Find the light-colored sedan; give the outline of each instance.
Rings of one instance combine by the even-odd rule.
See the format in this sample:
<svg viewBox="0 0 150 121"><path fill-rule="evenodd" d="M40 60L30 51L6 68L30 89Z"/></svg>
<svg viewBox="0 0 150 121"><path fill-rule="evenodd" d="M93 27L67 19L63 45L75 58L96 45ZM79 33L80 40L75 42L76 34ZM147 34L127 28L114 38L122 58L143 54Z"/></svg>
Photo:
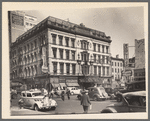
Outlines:
<svg viewBox="0 0 150 121"><path fill-rule="evenodd" d="M80 94L81 89L80 89L77 87L67 87L70 91L71 95L76 95Z"/></svg>
<svg viewBox="0 0 150 121"><path fill-rule="evenodd" d="M21 94L21 98L20 102L23 102L23 107L28 107L35 110L36 111L40 110L41 109L50 109L55 110L57 106L57 104L55 100L51 99L48 98L50 97L42 95L42 92L39 90L30 90L28 91L22 91Z"/></svg>
<svg viewBox="0 0 150 121"><path fill-rule="evenodd" d="M138 91L136 92L130 92L122 94L122 101L116 104L112 104L108 106L100 112L103 113L118 113L133 112L146 112L146 92L144 91Z"/></svg>

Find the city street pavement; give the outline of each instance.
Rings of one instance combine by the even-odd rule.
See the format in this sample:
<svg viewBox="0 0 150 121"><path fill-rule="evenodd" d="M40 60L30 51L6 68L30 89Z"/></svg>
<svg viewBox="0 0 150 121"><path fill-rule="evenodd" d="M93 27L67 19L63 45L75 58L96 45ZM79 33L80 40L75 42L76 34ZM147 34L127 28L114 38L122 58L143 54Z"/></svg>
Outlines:
<svg viewBox="0 0 150 121"><path fill-rule="evenodd" d="M30 109L24 108L26 109L19 109L18 104L18 99L13 99L12 103L11 112L11 116L22 116L39 115L55 115L59 114L57 115L74 114L79 114L83 113L83 108L80 104L80 101L78 100L76 95L73 96L72 95L70 100L68 100L66 96L65 99L65 101L62 101L60 97L56 97L56 96L52 99L56 100L56 101L58 105L55 111L51 110L41 111L35 111ZM92 105L92 109L88 111L90 112L87 113L94 114L100 113L100 111L106 107L106 106L110 104L117 103L115 100L106 100L104 101L91 101Z"/></svg>

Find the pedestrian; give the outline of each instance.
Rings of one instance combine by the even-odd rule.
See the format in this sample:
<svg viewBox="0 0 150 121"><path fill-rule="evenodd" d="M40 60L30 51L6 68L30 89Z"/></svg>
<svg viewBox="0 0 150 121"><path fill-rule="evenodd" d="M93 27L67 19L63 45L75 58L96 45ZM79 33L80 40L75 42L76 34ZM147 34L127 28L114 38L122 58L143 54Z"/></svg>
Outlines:
<svg viewBox="0 0 150 121"><path fill-rule="evenodd" d="M81 104L83 107L84 113L88 113L88 109L91 104L88 94L88 92L84 91L82 93L81 100Z"/></svg>
<svg viewBox="0 0 150 121"><path fill-rule="evenodd" d="M70 100L70 96L71 94L69 89L67 88L66 92L68 99L69 100Z"/></svg>
<svg viewBox="0 0 150 121"><path fill-rule="evenodd" d="M61 94L61 98L64 102L65 98L65 92L63 90Z"/></svg>

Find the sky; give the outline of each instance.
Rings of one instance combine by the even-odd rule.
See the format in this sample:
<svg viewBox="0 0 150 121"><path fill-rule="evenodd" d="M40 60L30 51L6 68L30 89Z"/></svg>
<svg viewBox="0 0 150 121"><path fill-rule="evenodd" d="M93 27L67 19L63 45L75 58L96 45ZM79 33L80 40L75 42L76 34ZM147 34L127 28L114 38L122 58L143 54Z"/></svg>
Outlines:
<svg viewBox="0 0 150 121"><path fill-rule="evenodd" d="M115 57L118 53L120 58L123 58L123 45L124 43L128 43L130 47L129 48L129 58L134 57L135 52L135 48L133 47L135 44L135 39L143 39L144 37L144 8L142 7L111 7L105 8L82 8L60 9L54 9L46 10L48 9L42 10L25 10L24 12L27 14L37 17L38 21L39 22L46 18L46 17L51 16L64 20L68 20L72 23L78 24L83 23L86 27L98 30L99 31L105 32L106 36L110 36L112 41L110 47L112 56Z"/></svg>

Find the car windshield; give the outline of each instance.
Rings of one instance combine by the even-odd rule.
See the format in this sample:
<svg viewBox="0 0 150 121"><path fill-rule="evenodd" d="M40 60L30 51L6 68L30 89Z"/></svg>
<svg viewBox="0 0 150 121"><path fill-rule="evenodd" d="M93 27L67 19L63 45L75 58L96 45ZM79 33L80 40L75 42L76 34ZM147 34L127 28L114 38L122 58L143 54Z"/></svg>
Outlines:
<svg viewBox="0 0 150 121"><path fill-rule="evenodd" d="M34 93L31 95L35 96L39 96L43 94L39 93Z"/></svg>
<svg viewBox="0 0 150 121"><path fill-rule="evenodd" d="M146 98L143 96L127 96L124 98L128 101L129 105L140 106L146 106Z"/></svg>

